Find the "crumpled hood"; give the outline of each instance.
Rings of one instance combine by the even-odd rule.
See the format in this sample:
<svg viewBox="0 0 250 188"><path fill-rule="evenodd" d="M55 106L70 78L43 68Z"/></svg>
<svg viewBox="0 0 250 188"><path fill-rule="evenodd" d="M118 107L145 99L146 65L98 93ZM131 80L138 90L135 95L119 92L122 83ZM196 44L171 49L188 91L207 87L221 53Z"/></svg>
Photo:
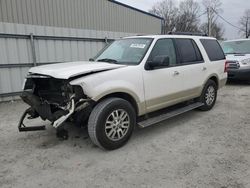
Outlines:
<svg viewBox="0 0 250 188"><path fill-rule="evenodd" d="M79 61L77 62L73 62L61 63L46 65L34 67L29 70L29 73L34 74L38 74L45 75L60 79L69 79L69 78L85 74L114 69L126 66L127 65L121 65L108 63L100 62L99 62Z"/></svg>
<svg viewBox="0 0 250 188"><path fill-rule="evenodd" d="M241 62L241 61L246 59L250 59L250 54L242 55L238 54L240 55L235 54L237 55L232 54L228 54L227 56L226 54L226 59L230 61L237 61Z"/></svg>

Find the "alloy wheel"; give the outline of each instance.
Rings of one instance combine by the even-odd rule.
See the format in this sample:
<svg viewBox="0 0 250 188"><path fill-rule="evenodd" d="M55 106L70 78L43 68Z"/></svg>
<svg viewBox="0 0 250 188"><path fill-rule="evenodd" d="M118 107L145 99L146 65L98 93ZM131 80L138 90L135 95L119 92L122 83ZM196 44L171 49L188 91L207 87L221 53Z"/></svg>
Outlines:
<svg viewBox="0 0 250 188"><path fill-rule="evenodd" d="M130 125L130 119L128 114L125 110L121 109L117 109L117 110L112 111L106 120L105 125L105 131L106 135L110 140L115 141L121 140L127 133L129 129Z"/></svg>

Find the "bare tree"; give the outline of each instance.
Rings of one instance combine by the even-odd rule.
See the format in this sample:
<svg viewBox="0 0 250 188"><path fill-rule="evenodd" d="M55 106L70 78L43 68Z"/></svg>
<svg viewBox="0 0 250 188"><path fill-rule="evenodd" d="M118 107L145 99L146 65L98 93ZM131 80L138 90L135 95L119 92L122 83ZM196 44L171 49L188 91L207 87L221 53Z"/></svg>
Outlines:
<svg viewBox="0 0 250 188"><path fill-rule="evenodd" d="M250 35L250 9L246 9L248 10L245 10L244 14L240 19L240 23L239 21L240 26L242 29L240 32L244 34L244 37L245 35L247 39Z"/></svg>
<svg viewBox="0 0 250 188"><path fill-rule="evenodd" d="M208 20L200 27L201 30L206 33L210 36L216 37L218 39L222 39L224 34L224 30L222 24L221 24L217 22L218 16L218 14L222 12L221 5L222 5L221 0L203 0L203 5L205 8L207 12L207 16Z"/></svg>
<svg viewBox="0 0 250 188"><path fill-rule="evenodd" d="M200 8L199 3L198 3L193 0L185 0L181 2L180 1L179 7L177 7L173 0L163 0L155 5L150 12L160 16L164 18L164 31L162 32L166 33L170 31L174 31L193 32L197 32L198 30L198 22L199 24L198 13L200 12Z"/></svg>
<svg viewBox="0 0 250 188"><path fill-rule="evenodd" d="M221 13L223 12L221 8L222 2L221 4L221 0L203 0L202 3L206 10L207 10L207 14L210 14L211 21L214 22L216 21L218 17L217 14Z"/></svg>
<svg viewBox="0 0 250 188"><path fill-rule="evenodd" d="M208 15L208 21L200 26L199 16L200 15L200 7L199 3L194 0L182 0L177 7L173 0L164 0L154 5L150 12L160 16L164 18L164 28L163 32L166 33L169 31L193 32L199 32L210 33L210 35L215 37L219 39L223 39L224 30L221 24L217 23L218 14L222 11L220 7L222 2L219 0L203 0L203 4Z"/></svg>
<svg viewBox="0 0 250 188"><path fill-rule="evenodd" d="M199 26L198 28L199 23L199 19L198 17L200 12L200 8L199 3L194 1L195 0L184 0L186 1L182 1L179 6L179 11L177 19L176 28L177 31L188 32L198 32L199 30Z"/></svg>
<svg viewBox="0 0 250 188"><path fill-rule="evenodd" d="M175 27L176 23L176 21L178 13L178 9L175 4L173 0L164 0L161 2L156 3L153 7L149 12L155 14L164 18L164 25L163 32L166 33L169 31L173 31Z"/></svg>
<svg viewBox="0 0 250 188"><path fill-rule="evenodd" d="M223 35L224 37L224 29L222 25L222 24L214 22L213 22L211 26L212 30L211 31L211 36L212 36L218 39L218 40L222 40L224 39ZM208 22L204 23L199 27L201 28L199 28L202 33L208 33L208 23L206 23Z"/></svg>

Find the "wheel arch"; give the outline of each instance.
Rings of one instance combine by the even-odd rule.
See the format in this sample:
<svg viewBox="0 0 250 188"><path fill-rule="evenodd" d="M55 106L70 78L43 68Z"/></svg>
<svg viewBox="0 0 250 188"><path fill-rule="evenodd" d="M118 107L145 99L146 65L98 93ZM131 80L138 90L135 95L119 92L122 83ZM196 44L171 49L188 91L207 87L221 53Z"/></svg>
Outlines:
<svg viewBox="0 0 250 188"><path fill-rule="evenodd" d="M205 81L203 85L205 86L205 85L209 79L210 80L211 80L215 82L218 90L219 86L219 79L217 75L215 74L212 75L210 75L206 81Z"/></svg>
<svg viewBox="0 0 250 188"><path fill-rule="evenodd" d="M215 76L213 76L209 78L209 80L213 80L216 84L218 90L219 85L219 82L217 77Z"/></svg>
<svg viewBox="0 0 250 188"><path fill-rule="evenodd" d="M102 96L102 97L99 98L97 102L99 102L103 100L108 98L115 97L120 98L126 100L132 105L135 110L137 117L140 113L140 107L139 107L137 102L135 98L130 94L125 92L113 92L115 93L110 93Z"/></svg>

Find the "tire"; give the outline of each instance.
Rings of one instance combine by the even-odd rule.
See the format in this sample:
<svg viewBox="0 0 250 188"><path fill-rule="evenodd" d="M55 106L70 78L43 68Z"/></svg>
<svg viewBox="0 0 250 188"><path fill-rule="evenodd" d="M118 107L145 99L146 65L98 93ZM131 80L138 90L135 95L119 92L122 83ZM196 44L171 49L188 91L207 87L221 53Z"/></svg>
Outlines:
<svg viewBox="0 0 250 188"><path fill-rule="evenodd" d="M136 114L134 109L131 104L127 101L123 99L119 98L109 98L102 101L96 105L90 115L88 123L88 132L91 139L93 143L101 148L108 150L113 150L121 147L126 144L131 136L135 126L136 122Z"/></svg>
<svg viewBox="0 0 250 188"><path fill-rule="evenodd" d="M212 80L208 80L204 87L204 88L200 97L198 100L200 102L204 103L204 105L199 108L198 109L202 111L207 111L211 110L214 106L217 98L217 92L218 88L216 83Z"/></svg>

